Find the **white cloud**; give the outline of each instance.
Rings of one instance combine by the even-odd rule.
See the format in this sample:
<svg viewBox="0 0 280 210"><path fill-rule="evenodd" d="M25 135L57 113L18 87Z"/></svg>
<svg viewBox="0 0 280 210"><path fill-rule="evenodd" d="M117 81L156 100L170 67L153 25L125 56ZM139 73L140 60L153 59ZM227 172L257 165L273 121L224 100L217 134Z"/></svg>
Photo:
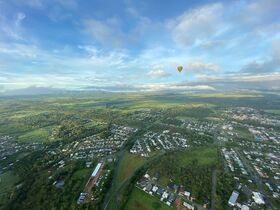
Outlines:
<svg viewBox="0 0 280 210"><path fill-rule="evenodd" d="M236 72L237 73L226 74L222 76L221 76L199 75L194 82L190 83L194 85L199 84L210 85L220 90L228 90L249 89L253 90L262 89L280 90L280 73L274 72L275 73L259 74L252 74Z"/></svg>
<svg viewBox="0 0 280 210"><path fill-rule="evenodd" d="M215 90L215 88L208 85L187 85L176 83L158 83L154 84L148 84L140 86L139 88L143 90L141 91L169 91L167 90L174 91L184 91L201 90Z"/></svg>
<svg viewBox="0 0 280 210"><path fill-rule="evenodd" d="M195 82L199 82L203 83L206 82L211 83L223 81L221 82L251 82L278 81L280 82L280 73L278 72L270 73L258 74L244 73L238 72L234 72L236 73L232 73L221 75L222 76L215 75L217 76L203 74L197 75L196 74L196 78Z"/></svg>
<svg viewBox="0 0 280 210"><path fill-rule="evenodd" d="M17 56L24 58L30 58L32 59L37 57L38 53L38 48L32 45L27 46L23 44L12 44L8 46L6 44L2 44L0 41L0 54L4 54L8 55L12 57L19 57Z"/></svg>
<svg viewBox="0 0 280 210"><path fill-rule="evenodd" d="M158 23L153 20L141 15L137 8L128 7L126 11L133 21L128 28L119 18L77 20L83 22L82 29L88 33L90 38L81 37L81 43L90 43L94 45L81 45L77 48L68 43L70 50L59 49L39 48L27 41L17 40L4 45L0 42L1 66L0 71L18 71L23 78L25 74L30 77L21 81L10 76L11 81L29 84L33 82L31 78L34 77L34 85L42 85L44 80L38 79L49 73L56 74L55 78L45 77L52 80L53 84L61 84L63 74L70 77L65 80L64 85L78 84L82 86L91 82L100 84L111 85L121 82L131 84L131 83L144 84L151 78L162 78L162 81L178 81L176 68L179 64L184 66L184 70L190 73L197 82L216 81L234 82L243 81L271 81L278 76L274 74L263 75L271 69L278 71L274 66L280 64L274 62L273 57L266 52L270 51L268 44L272 43L276 54L280 55L279 47L274 43L275 37L279 36L278 15L270 23L267 17L272 18L279 7L274 0L268 0L269 5L265 5L265 0L258 0L254 1L236 1L228 3L215 3L188 10L171 20ZM33 36L23 36L21 28L26 17L24 13L14 13L12 19L8 19L9 15L0 14L0 41L5 40L5 35L16 39ZM53 0L60 9L56 11L54 19L63 11L69 11L77 5L70 3L67 7L68 2L61 0ZM30 4L37 8L47 7L43 12L50 13L55 8L44 0L30 0ZM252 73L254 68L259 74L244 74L239 72L234 75L224 74L226 70L240 69L242 65L254 61L249 65L243 67L247 67L246 73ZM176 84L154 84L160 89L168 88L188 89L190 85L180 87ZM166 33L164 24L168 24L173 40ZM42 42L41 46L45 46L45 40L37 40ZM200 83L197 87L204 88ZM70 9L63 10L64 6ZM247 16L254 19L246 19ZM27 44L15 44L19 42ZM133 49L129 51L123 48Z"/></svg>
<svg viewBox="0 0 280 210"><path fill-rule="evenodd" d="M23 13L19 12L20 13L17 13L15 22L15 26L18 27L20 26L22 22L26 17L27 16Z"/></svg>
<svg viewBox="0 0 280 210"><path fill-rule="evenodd" d="M278 19L277 15L279 12L280 7L279 0L256 0L254 1L248 1L244 4L242 4L242 5L239 11L240 11L237 17L245 24L250 25L254 27L258 27L260 25L264 24L266 25L269 21L269 24L273 24L275 22L279 21L279 17Z"/></svg>
<svg viewBox="0 0 280 210"><path fill-rule="evenodd" d="M211 63L205 63L198 61L194 61L196 62L191 62L187 64L186 69L187 67L186 71L194 73L206 72L209 71L213 73L213 72L217 72L221 69L220 68L217 64Z"/></svg>
<svg viewBox="0 0 280 210"><path fill-rule="evenodd" d="M165 71L161 69L154 69L150 71L146 74L150 77L153 78L162 78L170 76L170 74Z"/></svg>
<svg viewBox="0 0 280 210"><path fill-rule="evenodd" d="M108 52L104 52L100 50L98 50L95 46L87 45L79 45L78 48L87 52L89 54L87 54L89 58L89 62L93 64L97 65L104 68L105 67L113 67L118 69L126 67L127 65L128 60L129 56L126 50L118 49L112 50Z"/></svg>
<svg viewBox="0 0 280 210"><path fill-rule="evenodd" d="M216 45L226 45L231 44L232 40L236 39L233 35L237 33L240 38L242 37L246 40L248 36L253 36L262 38L267 37L268 33L272 37L276 37L279 32L279 23L280 19L278 14L280 10L280 5L278 0L257 0L251 1L235 1L227 3L216 3L205 5L192 9L188 10L183 14L175 18L168 21L166 25L171 32L173 40L180 46L192 46L196 44L205 47L216 47Z"/></svg>
<svg viewBox="0 0 280 210"><path fill-rule="evenodd" d="M3 38L7 37L10 38L17 40L23 40L22 31L22 23L26 17L25 13L19 12L11 19L7 18L5 15L1 14L0 15L0 39Z"/></svg>
<svg viewBox="0 0 280 210"><path fill-rule="evenodd" d="M207 39L216 35L221 29L223 25L221 18L223 11L224 7L220 2L215 4L209 5L190 10L185 13L174 20L170 20L167 25L169 29L172 33L173 39L178 43L186 46L191 45L202 40Z"/></svg>
<svg viewBox="0 0 280 210"><path fill-rule="evenodd" d="M90 19L84 21L85 27L86 32L91 35L99 42L103 45L105 46L112 47L121 47L123 43L125 37L121 30L117 19L109 19L105 21Z"/></svg>
<svg viewBox="0 0 280 210"><path fill-rule="evenodd" d="M271 72L280 71L280 59L278 58L271 58L261 62L253 61L246 65L241 69L242 72L261 73Z"/></svg>

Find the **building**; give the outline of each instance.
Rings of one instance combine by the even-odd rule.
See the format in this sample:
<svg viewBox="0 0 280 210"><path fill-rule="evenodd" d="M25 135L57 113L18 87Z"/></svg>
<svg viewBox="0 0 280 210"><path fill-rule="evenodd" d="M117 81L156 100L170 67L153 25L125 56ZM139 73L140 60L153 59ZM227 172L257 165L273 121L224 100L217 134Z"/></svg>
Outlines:
<svg viewBox="0 0 280 210"><path fill-rule="evenodd" d="M262 193L257 192L253 192L253 194L252 198L253 198L255 203L257 204L261 204L259 205L264 204L265 204L265 200L264 202L263 197L261 194Z"/></svg>
<svg viewBox="0 0 280 210"><path fill-rule="evenodd" d="M190 192L186 191L184 191L184 197L185 195L187 199L189 199L191 194Z"/></svg>
<svg viewBox="0 0 280 210"><path fill-rule="evenodd" d="M246 205L242 205L241 210L249 210L249 207Z"/></svg>
<svg viewBox="0 0 280 210"><path fill-rule="evenodd" d="M228 205L233 207L234 206L236 205L236 202L238 198L239 194L237 191L233 191L228 202Z"/></svg>
<svg viewBox="0 0 280 210"><path fill-rule="evenodd" d="M190 204L186 202L183 202L183 206L187 208L189 210L194 210L194 206L193 206Z"/></svg>
<svg viewBox="0 0 280 210"><path fill-rule="evenodd" d="M91 176L91 177L95 177L99 171L102 165L102 163L98 163Z"/></svg>
<svg viewBox="0 0 280 210"><path fill-rule="evenodd" d="M155 193L156 193L158 189L159 188L155 185L154 187L153 185L152 192Z"/></svg>
<svg viewBox="0 0 280 210"><path fill-rule="evenodd" d="M81 204L85 201L87 194L87 193L82 192L81 194L80 192L80 195L77 201L77 204Z"/></svg>

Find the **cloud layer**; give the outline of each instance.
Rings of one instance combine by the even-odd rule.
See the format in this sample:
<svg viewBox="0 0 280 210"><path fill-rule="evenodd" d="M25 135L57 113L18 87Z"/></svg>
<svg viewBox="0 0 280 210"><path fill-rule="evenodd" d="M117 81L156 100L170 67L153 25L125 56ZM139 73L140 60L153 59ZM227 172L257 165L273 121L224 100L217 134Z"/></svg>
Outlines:
<svg viewBox="0 0 280 210"><path fill-rule="evenodd" d="M107 4L96 1L86 2L78 0L54 0L50 1L42 0L13 0L0 2L0 85L2 91L33 86L37 86L72 89L86 89L91 86L97 89L142 90L150 91L171 90L213 90L230 88L279 89L280 53L280 5L278 0L255 0L217 1L207 4L198 1L194 3L179 1L175 4L170 2L161 6L160 13L156 12L159 8L148 0L141 3L126 0L117 2L111 1ZM176 70L178 65L184 66L184 71L180 73ZM179 9L172 13L170 7Z"/></svg>

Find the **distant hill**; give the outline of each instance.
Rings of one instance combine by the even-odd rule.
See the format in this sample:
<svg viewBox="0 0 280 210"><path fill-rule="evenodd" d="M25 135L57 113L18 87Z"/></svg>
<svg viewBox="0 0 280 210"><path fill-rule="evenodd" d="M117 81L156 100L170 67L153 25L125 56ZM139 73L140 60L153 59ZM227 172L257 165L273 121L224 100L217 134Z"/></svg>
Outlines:
<svg viewBox="0 0 280 210"><path fill-rule="evenodd" d="M25 95L45 95L58 94L65 93L69 92L69 91L62 89L47 87L37 87L31 86L33 87L29 87L21 89L10 90L0 93L0 96L8 96Z"/></svg>

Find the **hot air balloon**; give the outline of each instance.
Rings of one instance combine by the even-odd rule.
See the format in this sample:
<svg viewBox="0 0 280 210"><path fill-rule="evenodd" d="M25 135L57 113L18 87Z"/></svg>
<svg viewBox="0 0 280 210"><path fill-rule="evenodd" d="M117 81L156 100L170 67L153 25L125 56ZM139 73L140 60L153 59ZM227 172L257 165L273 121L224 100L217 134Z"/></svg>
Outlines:
<svg viewBox="0 0 280 210"><path fill-rule="evenodd" d="M180 73L183 69L183 66L178 66L177 69Z"/></svg>

